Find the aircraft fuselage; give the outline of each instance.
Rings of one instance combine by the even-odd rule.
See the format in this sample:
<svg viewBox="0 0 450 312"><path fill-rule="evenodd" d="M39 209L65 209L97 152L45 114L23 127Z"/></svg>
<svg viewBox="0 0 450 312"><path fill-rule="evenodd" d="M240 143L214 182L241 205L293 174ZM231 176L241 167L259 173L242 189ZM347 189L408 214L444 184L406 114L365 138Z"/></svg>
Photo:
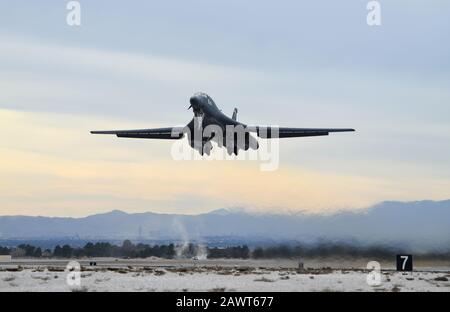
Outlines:
<svg viewBox="0 0 450 312"><path fill-rule="evenodd" d="M258 148L258 144L255 138L252 137L249 132L243 132L243 141L240 145L237 133L239 129L245 129L246 125L224 114L217 106L210 96L204 93L195 93L190 99L190 105L189 109L192 108L194 112L194 117L186 126L189 130L188 139L192 147L198 150L202 155L204 150L208 155L212 148L211 141L215 141L220 147L225 146L232 153L237 154L239 149L246 150L251 147ZM233 140L227 140L227 135L232 130ZM194 136L194 133L197 133L201 131L200 135ZM221 137L217 137L220 132ZM207 128L211 128L210 132Z"/></svg>

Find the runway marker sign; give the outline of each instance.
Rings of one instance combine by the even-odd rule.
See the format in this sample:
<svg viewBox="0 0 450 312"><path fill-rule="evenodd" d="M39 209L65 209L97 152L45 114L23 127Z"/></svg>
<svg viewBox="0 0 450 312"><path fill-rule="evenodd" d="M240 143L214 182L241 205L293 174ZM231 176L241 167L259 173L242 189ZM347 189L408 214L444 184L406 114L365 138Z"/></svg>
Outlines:
<svg viewBox="0 0 450 312"><path fill-rule="evenodd" d="M396 263L397 271L413 271L413 262L412 255L397 255L396 258Z"/></svg>

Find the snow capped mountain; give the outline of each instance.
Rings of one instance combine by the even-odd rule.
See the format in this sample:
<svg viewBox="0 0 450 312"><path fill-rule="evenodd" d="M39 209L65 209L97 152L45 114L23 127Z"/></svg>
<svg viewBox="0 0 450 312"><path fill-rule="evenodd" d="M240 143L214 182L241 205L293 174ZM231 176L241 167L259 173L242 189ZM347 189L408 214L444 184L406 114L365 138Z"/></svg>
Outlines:
<svg viewBox="0 0 450 312"><path fill-rule="evenodd" d="M240 208L234 209L220 209L197 215L165 214L147 212L131 214L116 210L108 213L97 214L82 218L67 218L12 216L0 216L0 239L14 238L35 239L70 237L89 239L120 239L125 238L203 240L208 237L238 237L244 239L249 238L263 240L290 240L305 241L324 240L337 241L341 240L368 243L391 244L398 243L421 247L437 248L450 245L450 200L438 201L396 202L392 201L379 203L364 211L348 212L340 212L330 215L308 214L256 214Z"/></svg>

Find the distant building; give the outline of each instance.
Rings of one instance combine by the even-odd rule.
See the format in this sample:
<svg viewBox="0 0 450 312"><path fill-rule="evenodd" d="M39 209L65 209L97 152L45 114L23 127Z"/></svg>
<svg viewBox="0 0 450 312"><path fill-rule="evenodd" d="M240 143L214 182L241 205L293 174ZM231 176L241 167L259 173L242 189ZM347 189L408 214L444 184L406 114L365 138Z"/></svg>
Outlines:
<svg viewBox="0 0 450 312"><path fill-rule="evenodd" d="M0 255L0 263L9 262L11 262L12 258L11 255Z"/></svg>

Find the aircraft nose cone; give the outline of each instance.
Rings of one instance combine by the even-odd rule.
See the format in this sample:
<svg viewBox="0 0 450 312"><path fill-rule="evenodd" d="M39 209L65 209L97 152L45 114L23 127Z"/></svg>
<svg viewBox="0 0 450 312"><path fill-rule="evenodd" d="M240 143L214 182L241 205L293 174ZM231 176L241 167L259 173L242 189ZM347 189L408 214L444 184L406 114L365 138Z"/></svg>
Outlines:
<svg viewBox="0 0 450 312"><path fill-rule="evenodd" d="M189 105L188 109L193 108L195 110L198 106L198 100L195 95L191 97L189 101L190 103L190 107Z"/></svg>
<svg viewBox="0 0 450 312"><path fill-rule="evenodd" d="M201 106L201 102L199 98L197 98L199 97L195 95L190 98L190 103L192 107L200 108L199 107Z"/></svg>

